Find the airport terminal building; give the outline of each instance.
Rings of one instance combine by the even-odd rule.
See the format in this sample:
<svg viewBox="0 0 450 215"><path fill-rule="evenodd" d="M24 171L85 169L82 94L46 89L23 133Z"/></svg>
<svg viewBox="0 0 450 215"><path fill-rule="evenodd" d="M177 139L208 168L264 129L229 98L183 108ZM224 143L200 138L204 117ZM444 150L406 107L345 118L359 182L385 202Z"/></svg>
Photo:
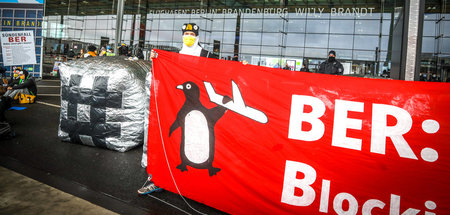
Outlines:
<svg viewBox="0 0 450 215"><path fill-rule="evenodd" d="M278 68L282 68L287 65L293 70L299 71L304 66L311 72L316 72L320 63L326 59L330 50L336 50L337 58L344 66L345 74L357 76L376 76L402 80L420 80L447 81L450 68L450 7L447 0L394 1L378 0L353 1L343 0L336 1L310 0L198 0L159 1L147 0L116 0L112 1L100 0L49 0L44 3L45 13L43 25L43 72L49 72L55 59L64 60L70 48L76 53L92 44L100 48L125 43L132 50L139 46L148 51L154 48L177 51L182 47L182 38L181 27L183 23L197 23L200 27L200 42L204 48L215 53L222 59L230 60L237 56L239 60L247 60L250 64Z"/></svg>

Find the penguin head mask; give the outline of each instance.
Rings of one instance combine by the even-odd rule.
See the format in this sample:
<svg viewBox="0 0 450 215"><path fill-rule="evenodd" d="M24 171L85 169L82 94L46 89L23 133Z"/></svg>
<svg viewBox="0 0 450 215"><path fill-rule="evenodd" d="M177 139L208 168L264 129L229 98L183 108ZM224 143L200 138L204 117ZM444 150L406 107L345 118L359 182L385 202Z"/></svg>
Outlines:
<svg viewBox="0 0 450 215"><path fill-rule="evenodd" d="M200 93L199 87L194 83L190 81L188 82L186 82L181 85L179 85L175 88L182 90L183 90L184 93L186 98L186 101L195 102L195 101L199 101Z"/></svg>
<svg viewBox="0 0 450 215"><path fill-rule="evenodd" d="M200 56L201 49L202 49L199 44L199 36L198 38L199 30L199 26L194 23L184 23L182 27L182 34L183 46L180 52L182 54L186 54L196 56Z"/></svg>

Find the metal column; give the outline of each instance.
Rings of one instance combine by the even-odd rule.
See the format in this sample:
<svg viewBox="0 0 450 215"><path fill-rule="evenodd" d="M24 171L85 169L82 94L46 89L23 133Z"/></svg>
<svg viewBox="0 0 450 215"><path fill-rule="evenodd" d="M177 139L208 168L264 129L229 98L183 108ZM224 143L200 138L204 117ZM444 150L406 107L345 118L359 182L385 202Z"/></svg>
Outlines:
<svg viewBox="0 0 450 215"><path fill-rule="evenodd" d="M425 0L409 0L408 8L407 6L406 10L408 15L407 18L407 38L405 72L405 80L411 81L418 80L420 71L421 51L422 41L423 27Z"/></svg>
<svg viewBox="0 0 450 215"><path fill-rule="evenodd" d="M115 39L116 39L115 41L117 45L114 48L115 51L114 52L117 57L119 55L117 46L120 45L120 44L122 40L122 29L123 19L124 5L124 1L126 0L118 0L117 11L116 26Z"/></svg>

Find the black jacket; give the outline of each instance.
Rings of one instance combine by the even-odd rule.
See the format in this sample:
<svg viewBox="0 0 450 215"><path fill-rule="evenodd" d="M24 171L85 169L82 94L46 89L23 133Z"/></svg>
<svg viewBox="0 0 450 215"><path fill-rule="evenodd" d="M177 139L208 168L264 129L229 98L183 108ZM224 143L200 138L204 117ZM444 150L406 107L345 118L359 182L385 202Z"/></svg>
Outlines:
<svg viewBox="0 0 450 215"><path fill-rule="evenodd" d="M328 74L341 75L343 74L344 70L343 66L342 65L339 61L335 60L325 60L327 61L323 62L320 64L318 73Z"/></svg>
<svg viewBox="0 0 450 215"><path fill-rule="evenodd" d="M200 55L200 57L204 57L218 59L218 56L202 48Z"/></svg>
<svg viewBox="0 0 450 215"><path fill-rule="evenodd" d="M19 80L17 85L14 86L12 85L13 90L14 89L22 89L27 88L32 95L37 95L37 88L36 83L33 77L27 73L25 75L26 78L24 80L20 81L20 77L18 80Z"/></svg>

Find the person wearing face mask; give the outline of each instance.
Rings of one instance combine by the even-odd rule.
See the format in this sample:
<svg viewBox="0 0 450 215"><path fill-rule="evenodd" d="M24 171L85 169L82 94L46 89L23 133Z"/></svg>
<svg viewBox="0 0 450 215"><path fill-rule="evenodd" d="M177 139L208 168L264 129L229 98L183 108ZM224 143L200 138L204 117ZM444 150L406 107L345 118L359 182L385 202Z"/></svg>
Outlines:
<svg viewBox="0 0 450 215"><path fill-rule="evenodd" d="M329 53L328 59L320 64L318 73L328 74L341 75L343 74L344 70L343 66L342 65L339 61L336 60L336 52L332 50Z"/></svg>
<svg viewBox="0 0 450 215"><path fill-rule="evenodd" d="M199 26L194 23L186 23L182 25L183 45L181 50L180 50L179 54L184 54L196 56L212 58L218 58L217 56L202 48L199 43Z"/></svg>
<svg viewBox="0 0 450 215"><path fill-rule="evenodd" d="M178 52L181 54L211 58L219 59L218 58L218 56L202 48L199 43L199 27L197 24L193 23L185 23L182 27L182 38L183 42L182 49ZM151 59L156 58L156 54L152 49L150 57Z"/></svg>
<svg viewBox="0 0 450 215"><path fill-rule="evenodd" d="M7 88L7 92L3 96L8 96L14 99L15 98L17 94L21 93L24 94L37 96L37 88L36 83L33 77L26 71L20 71L19 74L19 80L18 84L14 85L12 84L14 83L10 83Z"/></svg>

